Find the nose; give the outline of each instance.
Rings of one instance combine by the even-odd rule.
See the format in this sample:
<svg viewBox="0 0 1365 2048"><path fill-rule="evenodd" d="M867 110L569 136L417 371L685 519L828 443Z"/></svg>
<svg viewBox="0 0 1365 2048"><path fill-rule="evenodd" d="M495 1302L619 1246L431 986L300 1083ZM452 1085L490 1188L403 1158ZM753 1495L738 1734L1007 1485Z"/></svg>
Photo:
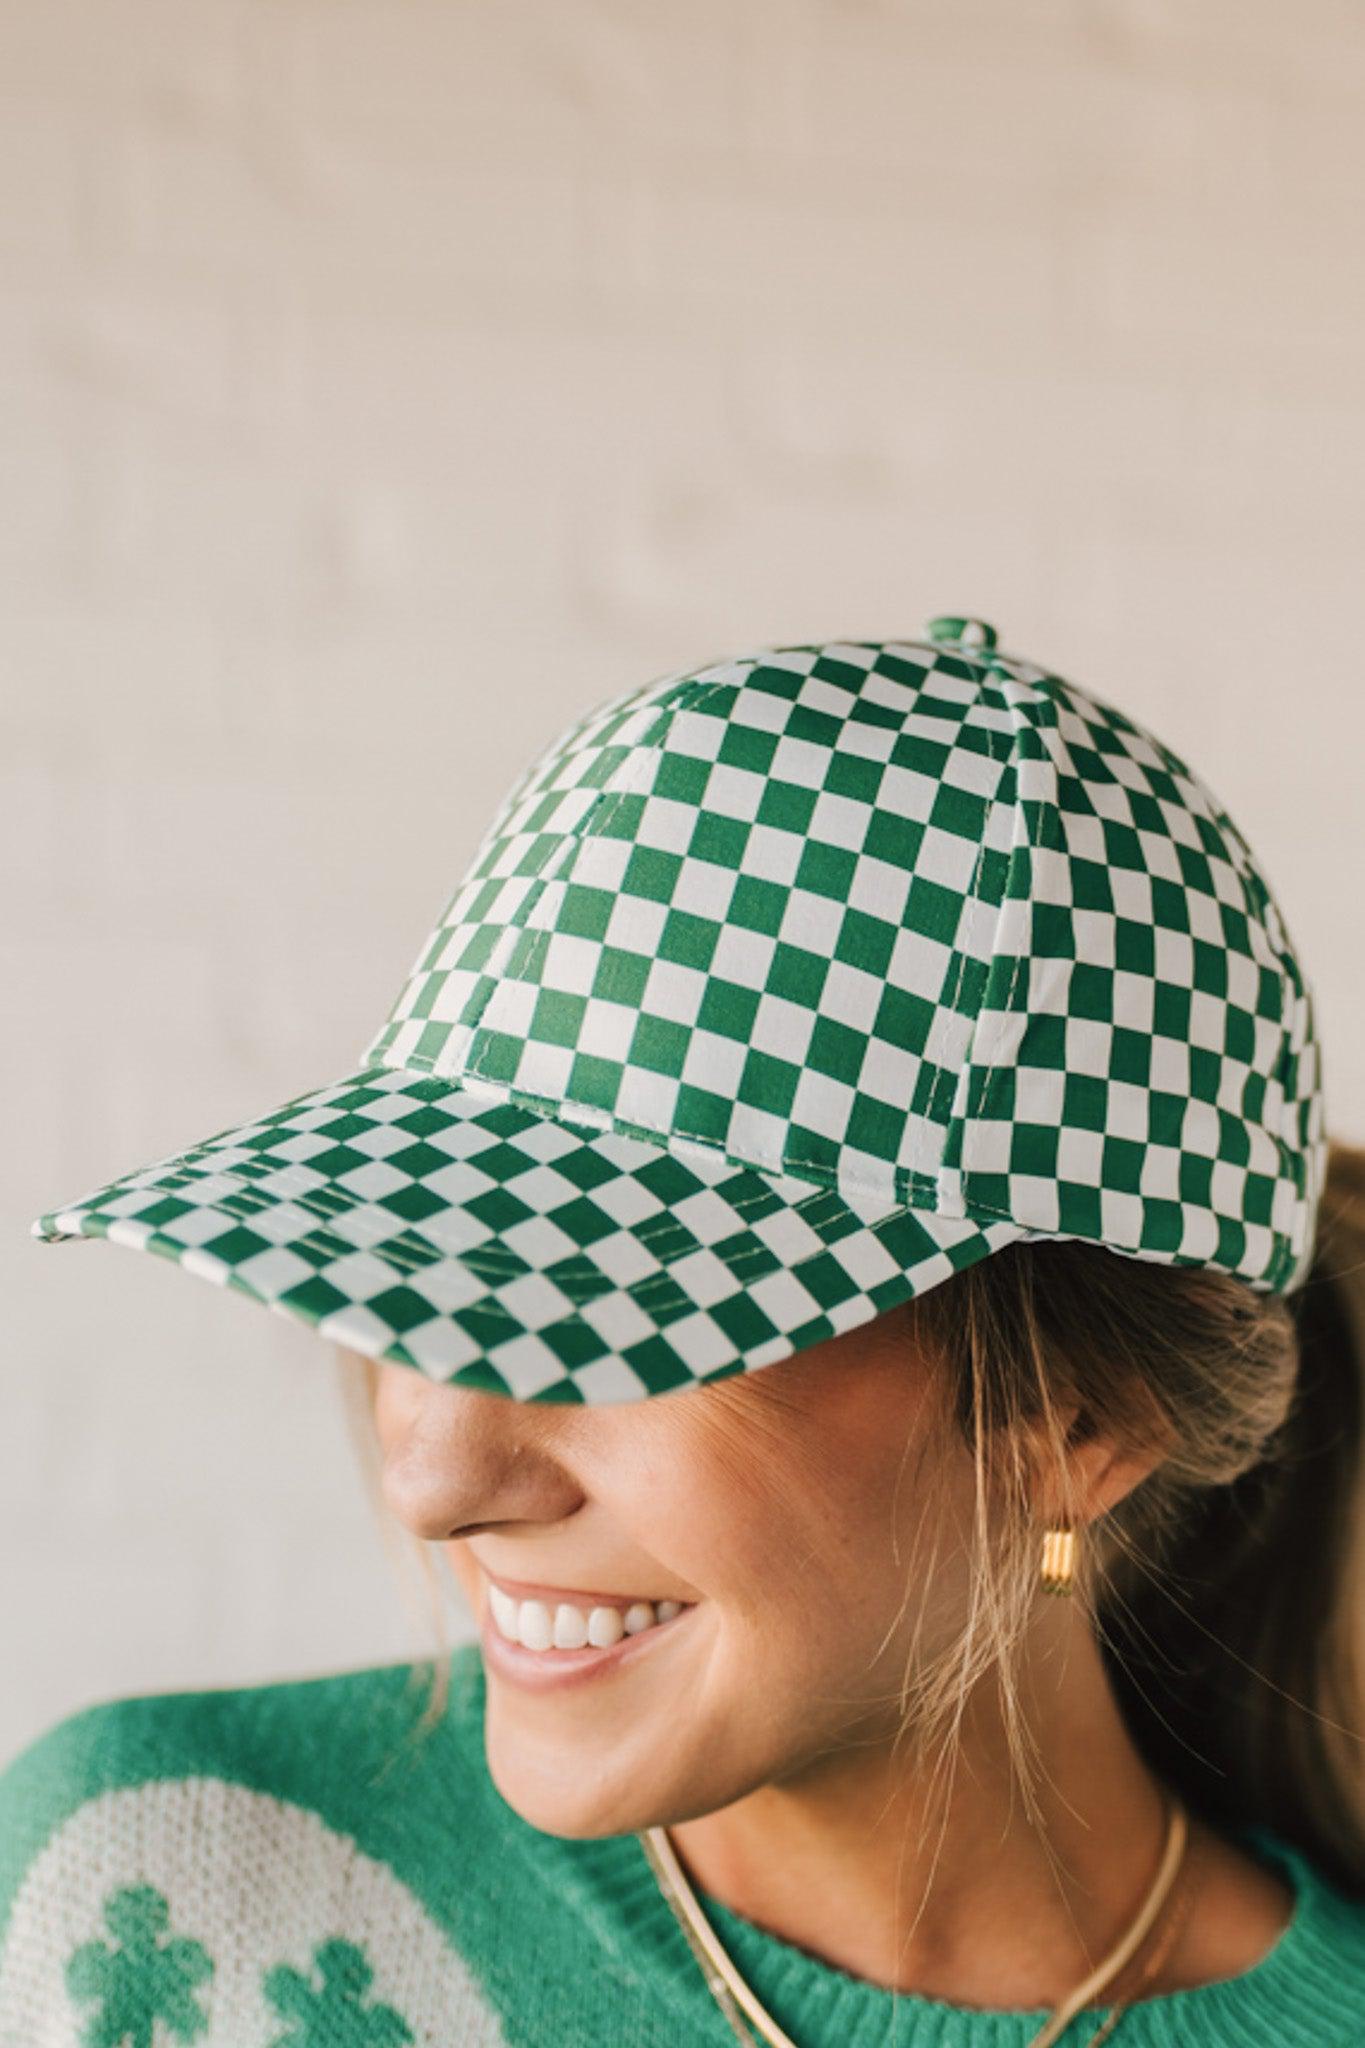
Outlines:
<svg viewBox="0 0 1365 2048"><path fill-rule="evenodd" d="M412 1533L428 1542L451 1541L488 1527L516 1523L557 1523L583 1505L584 1492L563 1457L562 1414L551 1417L502 1395L432 1383L410 1368L402 1368L406 1380L417 1383L403 1388L401 1416L381 1432L381 1489L387 1506Z"/></svg>

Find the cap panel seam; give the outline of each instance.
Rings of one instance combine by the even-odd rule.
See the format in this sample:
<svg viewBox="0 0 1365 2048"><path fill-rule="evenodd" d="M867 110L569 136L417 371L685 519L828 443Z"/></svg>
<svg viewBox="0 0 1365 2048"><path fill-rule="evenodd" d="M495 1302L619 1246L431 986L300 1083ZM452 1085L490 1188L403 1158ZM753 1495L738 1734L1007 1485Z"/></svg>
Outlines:
<svg viewBox="0 0 1365 2048"><path fill-rule="evenodd" d="M1056 809L1056 760L1041 736L1043 730L1056 727L1056 709L1046 694L1037 691L1034 677L1019 676L1011 678L1030 695L1006 700L1017 715L1026 705L1045 707L1041 723L1016 715L1015 738L1008 764L1014 773L1014 827L992 946L992 963L999 957L1001 941L1012 906L1020 902L1032 910L1032 889L1017 896L1011 887L1023 852L1031 864L1038 842L1030 827L1022 767L1026 759L1021 744L1025 730L1040 734L1040 757L1051 777L1051 790L1046 799ZM945 1151L949 1150L956 1132L959 1200L967 1204L967 1187L973 1171L966 1159L969 1125L985 1117L1000 1095L1003 1073L1017 1071L1013 1061L1006 1070L996 1061L983 1065L977 1057L982 1013L987 1009L989 978L965 1059L958 1112L952 1119ZM1031 959L1031 950L1022 944L1015 947L1008 983L998 1012L1006 1018L1014 1016L1014 1002L1020 979ZM970 1107L973 1079L983 1075L983 1093L973 1115Z"/></svg>
<svg viewBox="0 0 1365 2048"><path fill-rule="evenodd" d="M911 1175L921 1173L934 1182L937 1191L944 1158L949 1146L957 1101L971 1067L971 1048L976 1036L977 1020L973 1018L961 1070L952 1084L953 1094L947 1105L947 1120L941 1139L939 1160L931 1172L918 1157L906 1162ZM989 826L979 840L969 888L970 904L966 935L970 957L979 960L977 942L981 916L988 907L981 898L980 882L990 838ZM1000 787L1012 765L1015 749L1013 743L989 800L990 814L992 818L1004 807L999 794ZM959 966L956 984L950 995L945 987L939 1000L951 1003L960 991L966 972L964 963ZM995 925L997 933L1005 897L1003 893L1001 903L995 907ZM931 1115L936 1105L930 1104Z"/></svg>

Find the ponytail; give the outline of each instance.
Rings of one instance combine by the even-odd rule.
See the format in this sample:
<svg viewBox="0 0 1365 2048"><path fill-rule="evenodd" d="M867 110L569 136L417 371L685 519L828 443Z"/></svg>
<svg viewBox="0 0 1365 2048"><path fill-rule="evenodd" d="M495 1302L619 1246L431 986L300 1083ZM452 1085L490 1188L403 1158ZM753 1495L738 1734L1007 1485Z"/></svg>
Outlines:
<svg viewBox="0 0 1365 2048"><path fill-rule="evenodd" d="M1349 1896L1365 1899L1365 1150L1334 1144L1330 1151L1311 1268L1305 1282L1281 1302L1290 1319L1296 1368L1290 1405L1260 1459L1230 1482L1206 1488L1186 1508L1158 1590L1124 1577L1122 1600L1100 1604L1105 1655L1129 1727L1153 1767L1214 1824L1226 1829L1257 1821L1299 1846Z"/></svg>

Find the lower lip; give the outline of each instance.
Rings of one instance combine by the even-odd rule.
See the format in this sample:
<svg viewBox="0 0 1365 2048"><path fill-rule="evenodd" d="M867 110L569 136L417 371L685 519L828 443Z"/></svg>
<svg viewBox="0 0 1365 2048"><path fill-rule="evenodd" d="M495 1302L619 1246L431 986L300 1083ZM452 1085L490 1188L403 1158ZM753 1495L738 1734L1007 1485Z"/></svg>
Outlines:
<svg viewBox="0 0 1365 2048"><path fill-rule="evenodd" d="M536 1652L505 1638L497 1628L489 1603L485 1601L481 1618L480 1640L485 1660L497 1674L525 1690L538 1692L584 1684L599 1676L624 1669L648 1653L655 1641L669 1639L694 1611L695 1602L665 1622L657 1622L607 1648L554 1649Z"/></svg>

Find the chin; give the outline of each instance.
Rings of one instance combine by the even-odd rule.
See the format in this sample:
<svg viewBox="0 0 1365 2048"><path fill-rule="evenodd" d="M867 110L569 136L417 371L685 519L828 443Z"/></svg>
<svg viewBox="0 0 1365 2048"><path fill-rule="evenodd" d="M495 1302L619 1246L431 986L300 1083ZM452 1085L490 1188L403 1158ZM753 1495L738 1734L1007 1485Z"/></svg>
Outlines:
<svg viewBox="0 0 1365 2048"><path fill-rule="evenodd" d="M655 1823L656 1816L642 1789L627 1782L613 1785L579 1769L580 1784L575 1786L575 1757L567 1748L548 1757L543 1768L536 1768L527 1756L525 1745L513 1735L503 1744L490 1734L486 1740L489 1774L498 1793L523 1821L540 1832L567 1839L595 1839L637 1832Z"/></svg>

